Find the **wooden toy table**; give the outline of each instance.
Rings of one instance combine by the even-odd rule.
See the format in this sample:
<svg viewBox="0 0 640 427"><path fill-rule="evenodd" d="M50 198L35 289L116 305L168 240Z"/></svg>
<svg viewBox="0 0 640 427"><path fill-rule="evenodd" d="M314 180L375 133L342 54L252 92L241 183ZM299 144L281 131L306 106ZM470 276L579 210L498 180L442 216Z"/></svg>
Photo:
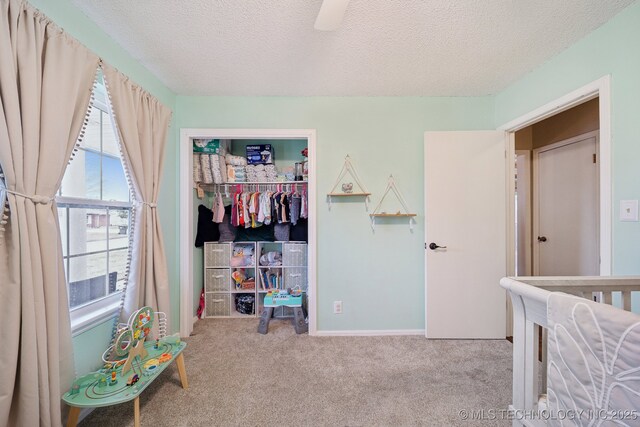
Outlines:
<svg viewBox="0 0 640 427"><path fill-rule="evenodd" d="M117 384L110 385L111 373L107 370L107 383L100 385L101 381L97 379L82 386L77 394L65 393L61 399L70 406L67 427L72 427L76 426L81 408L92 407L105 407L134 400L134 427L140 427L140 415L139 396L163 371L167 366L175 360L177 365L182 386L185 390L188 385L183 355L182 353L186 345L185 341L174 344L160 341L158 350L154 348L155 342L147 342L143 345L149 354L142 361L137 357L132 364L132 368L125 374L121 373L122 367L116 368L116 374ZM163 353L171 354L171 359L165 363L161 363L151 371L144 368L145 363L151 359L156 359ZM128 378L137 373L140 381L132 385L127 385Z"/></svg>

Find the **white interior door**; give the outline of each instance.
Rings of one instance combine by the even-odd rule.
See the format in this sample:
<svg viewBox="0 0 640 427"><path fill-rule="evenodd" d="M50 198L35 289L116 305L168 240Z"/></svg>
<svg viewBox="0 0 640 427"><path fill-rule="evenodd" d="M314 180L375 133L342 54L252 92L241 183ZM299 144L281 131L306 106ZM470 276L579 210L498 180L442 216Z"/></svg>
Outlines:
<svg viewBox="0 0 640 427"><path fill-rule="evenodd" d="M426 219L425 262L426 338L483 338L504 339L506 322L506 293L499 285L499 280L506 275L506 134L500 131L475 131L471 132L425 132L425 211ZM432 243L446 248L429 249Z"/></svg>
<svg viewBox="0 0 640 427"><path fill-rule="evenodd" d="M599 216L597 146L597 132L534 150L534 274L545 276L595 276L600 274L599 263Z"/></svg>

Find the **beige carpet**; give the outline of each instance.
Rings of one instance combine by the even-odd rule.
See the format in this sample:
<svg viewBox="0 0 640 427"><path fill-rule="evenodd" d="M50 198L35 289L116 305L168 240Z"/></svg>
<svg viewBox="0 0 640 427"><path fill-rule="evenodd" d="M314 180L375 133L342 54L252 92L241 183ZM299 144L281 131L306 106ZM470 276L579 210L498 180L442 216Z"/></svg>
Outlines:
<svg viewBox="0 0 640 427"><path fill-rule="evenodd" d="M185 351L186 366L190 386L188 390L181 389L177 370L173 364L141 395L141 426L361 426L422 425L426 426L473 425L510 425L510 421L463 421L459 416L460 410L504 410L511 401L511 344L505 340L496 341L444 340L431 341L419 336L385 337L313 337L295 334L290 323L284 320L272 320L268 336L256 334L257 319L209 319L199 321ZM133 426L133 403L127 403L114 407L97 409L79 425L84 426Z"/></svg>

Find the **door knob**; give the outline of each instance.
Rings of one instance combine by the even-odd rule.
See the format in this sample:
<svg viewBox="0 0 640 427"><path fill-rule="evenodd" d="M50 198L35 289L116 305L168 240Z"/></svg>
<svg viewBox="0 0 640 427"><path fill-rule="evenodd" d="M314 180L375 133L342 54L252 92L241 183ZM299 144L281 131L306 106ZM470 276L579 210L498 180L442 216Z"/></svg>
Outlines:
<svg viewBox="0 0 640 427"><path fill-rule="evenodd" d="M433 242L429 244L429 249L434 250L441 248L445 249L448 247L444 246L440 246Z"/></svg>
<svg viewBox="0 0 640 427"><path fill-rule="evenodd" d="M544 236L538 236L537 239L539 242L546 242L547 240L548 239Z"/></svg>

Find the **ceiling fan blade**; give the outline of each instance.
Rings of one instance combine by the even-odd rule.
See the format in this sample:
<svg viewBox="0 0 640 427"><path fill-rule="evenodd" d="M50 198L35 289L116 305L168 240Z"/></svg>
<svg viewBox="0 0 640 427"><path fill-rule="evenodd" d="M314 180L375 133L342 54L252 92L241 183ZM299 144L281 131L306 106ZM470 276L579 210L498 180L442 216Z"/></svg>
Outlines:
<svg viewBox="0 0 640 427"><path fill-rule="evenodd" d="M349 0L324 0L319 11L314 27L316 30L327 31L333 31L339 28L344 16Z"/></svg>

